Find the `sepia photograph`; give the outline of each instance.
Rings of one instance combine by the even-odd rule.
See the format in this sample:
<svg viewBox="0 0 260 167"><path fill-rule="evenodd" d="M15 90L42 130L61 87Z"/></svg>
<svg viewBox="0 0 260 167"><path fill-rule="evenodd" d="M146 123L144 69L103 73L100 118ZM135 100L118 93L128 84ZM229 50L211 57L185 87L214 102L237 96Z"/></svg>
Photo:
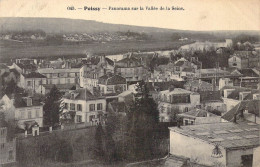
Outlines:
<svg viewBox="0 0 260 167"><path fill-rule="evenodd" d="M0 0L0 167L260 167L260 0L84 0Z"/></svg>

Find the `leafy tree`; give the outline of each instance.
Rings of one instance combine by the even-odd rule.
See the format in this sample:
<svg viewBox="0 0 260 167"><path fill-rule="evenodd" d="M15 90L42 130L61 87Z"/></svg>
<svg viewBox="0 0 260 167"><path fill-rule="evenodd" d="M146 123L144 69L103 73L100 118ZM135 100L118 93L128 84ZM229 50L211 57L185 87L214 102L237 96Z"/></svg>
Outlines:
<svg viewBox="0 0 260 167"><path fill-rule="evenodd" d="M47 125L54 126L58 124L59 124L60 110L60 100L62 95L60 91L59 91L55 85L53 87L47 95L47 97L45 99L45 103L43 107L44 113L44 123Z"/></svg>
<svg viewBox="0 0 260 167"><path fill-rule="evenodd" d="M97 157L101 157L104 156L103 142L104 132L101 124L100 123L97 127L95 137L95 154Z"/></svg>
<svg viewBox="0 0 260 167"><path fill-rule="evenodd" d="M134 159L142 159L151 158L153 155L153 135L154 129L157 124L159 121L159 114L156 103L155 103L153 99L149 97L149 92L147 88L145 83L142 81L138 86L137 90L139 94L134 103L130 108L130 112L127 115L129 122L128 120L127 128L130 139L129 144L130 142L129 149L129 157L131 157Z"/></svg>
<svg viewBox="0 0 260 167"><path fill-rule="evenodd" d="M5 83L4 93L9 95L13 93L16 93L16 91L18 88L14 80L12 78L9 82Z"/></svg>

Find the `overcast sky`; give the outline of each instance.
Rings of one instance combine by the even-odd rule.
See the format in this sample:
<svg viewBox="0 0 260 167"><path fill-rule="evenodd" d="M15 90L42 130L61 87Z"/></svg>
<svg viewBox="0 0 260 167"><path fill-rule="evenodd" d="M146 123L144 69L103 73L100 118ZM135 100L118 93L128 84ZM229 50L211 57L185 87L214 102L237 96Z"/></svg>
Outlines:
<svg viewBox="0 0 260 167"><path fill-rule="evenodd" d="M156 27L189 30L260 30L260 0L0 0L0 17L49 17L68 18L90 20L94 20L107 23L121 24ZM101 11L93 11L75 10L73 11L67 10L67 7L72 5L77 8L83 8L84 6L105 8L114 7L137 7L156 6L154 7L166 6L170 7L174 6L183 7L185 11L146 11L148 10L140 11L114 11L101 9Z"/></svg>

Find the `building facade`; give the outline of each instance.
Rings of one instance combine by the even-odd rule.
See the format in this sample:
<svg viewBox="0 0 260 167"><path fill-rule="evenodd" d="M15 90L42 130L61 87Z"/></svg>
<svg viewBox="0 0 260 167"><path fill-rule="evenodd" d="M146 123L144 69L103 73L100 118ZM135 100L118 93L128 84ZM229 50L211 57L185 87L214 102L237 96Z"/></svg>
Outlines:
<svg viewBox="0 0 260 167"><path fill-rule="evenodd" d="M64 110L73 112L75 114L74 121L76 123L87 123L85 124L92 123L97 123L102 122L104 117L105 117L106 111L106 99L103 97L96 96L94 95L86 89L81 88L74 91L69 92L63 96L65 105Z"/></svg>

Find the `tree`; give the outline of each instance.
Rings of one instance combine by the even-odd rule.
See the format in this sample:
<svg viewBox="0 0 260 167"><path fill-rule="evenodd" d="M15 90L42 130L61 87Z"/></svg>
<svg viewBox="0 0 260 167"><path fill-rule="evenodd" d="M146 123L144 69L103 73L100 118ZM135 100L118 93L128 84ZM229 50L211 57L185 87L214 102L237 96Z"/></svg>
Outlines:
<svg viewBox="0 0 260 167"><path fill-rule="evenodd" d="M17 86L14 80L12 79L7 83L5 83L4 93L9 95L13 93L16 93L17 87Z"/></svg>
<svg viewBox="0 0 260 167"><path fill-rule="evenodd" d="M131 157L134 159L142 159L151 158L153 154L153 139L154 129L157 124L159 121L159 113L157 107L157 105L152 98L149 97L149 92L147 88L145 83L143 81L139 83L137 90L139 95L136 99L134 103L130 108L130 110L128 114L127 115L129 121L128 122L127 126L128 134L130 138L129 145L129 157Z"/></svg>
<svg viewBox="0 0 260 167"><path fill-rule="evenodd" d="M47 97L45 99L45 103L43 107L44 113L44 123L47 125L54 126L58 124L59 124L60 110L60 100L62 95L55 85L53 87L47 95Z"/></svg>
<svg viewBox="0 0 260 167"><path fill-rule="evenodd" d="M97 127L95 137L95 154L97 157L101 157L104 156L103 141L104 132L101 124L100 123Z"/></svg>

